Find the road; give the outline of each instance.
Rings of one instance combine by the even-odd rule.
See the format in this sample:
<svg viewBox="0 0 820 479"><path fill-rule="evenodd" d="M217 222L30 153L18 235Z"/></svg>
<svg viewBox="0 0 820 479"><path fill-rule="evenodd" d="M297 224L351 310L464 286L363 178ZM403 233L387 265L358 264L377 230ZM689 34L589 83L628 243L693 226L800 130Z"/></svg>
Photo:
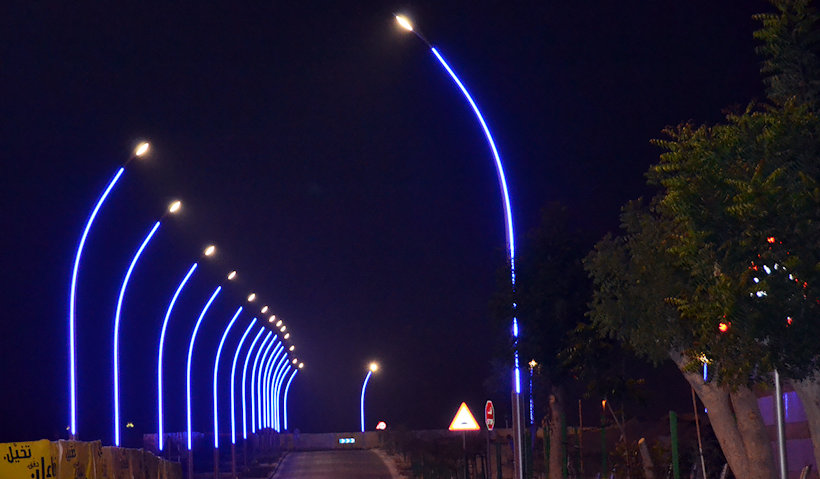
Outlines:
<svg viewBox="0 0 820 479"><path fill-rule="evenodd" d="M386 465L376 453L368 450L338 450L330 451L294 452L287 455L273 478L290 479L308 478L317 479L327 478L340 479L394 479Z"/></svg>

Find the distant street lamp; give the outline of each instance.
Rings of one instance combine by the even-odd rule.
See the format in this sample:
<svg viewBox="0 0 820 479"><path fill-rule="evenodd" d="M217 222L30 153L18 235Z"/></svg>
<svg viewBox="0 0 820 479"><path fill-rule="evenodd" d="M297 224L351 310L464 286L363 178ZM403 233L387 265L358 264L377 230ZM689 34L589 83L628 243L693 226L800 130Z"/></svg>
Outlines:
<svg viewBox="0 0 820 479"><path fill-rule="evenodd" d="M215 477L219 477L219 431L218 424L219 420L218 411L218 370L221 353L225 341L232 327L243 308L239 306L232 318L224 330L219 343L214 362L213 379L213 411L214 433L214 465Z"/></svg>
<svg viewBox="0 0 820 479"><path fill-rule="evenodd" d="M515 249L513 221L510 198L502 163L493 138L481 112L464 85L443 57L429 41L416 31L408 18L402 15L396 15L396 21L404 29L413 33L428 46L436 58L457 86L471 107L481 127L491 151L495 164L505 216L506 236L506 243L509 261L512 291L515 292ZM513 313L512 328L514 361L512 399L514 466L514 478L523 479L523 454L521 442L522 438L521 400L520 396L521 392L519 349L519 327L517 319L517 304L513 302Z"/></svg>
<svg viewBox="0 0 820 479"><path fill-rule="evenodd" d="M236 454L236 423L235 418L236 414L235 395L236 384L235 379L236 367L241 349L247 337L257 322L257 318L254 317L244 332L236 348L234 355L231 369L230 384L230 393L231 431L231 450L232 472L232 478L237 479Z"/></svg>
<svg viewBox="0 0 820 479"><path fill-rule="evenodd" d="M365 432L364 400L365 396L366 387L370 378L372 374L378 371L379 365L375 362L371 362L368 368L367 374L363 382L361 393L360 406L361 428L361 432Z"/></svg>
<svg viewBox="0 0 820 479"><path fill-rule="evenodd" d="M252 353L257 342L266 329L263 326L259 331L249 347L244 362L242 378L242 410L243 436L243 440L247 440L247 412L246 393L247 389L246 384L246 380L248 367ZM273 333L269 330L264 342ZM251 412L251 418L253 415L253 409Z"/></svg>
<svg viewBox="0 0 820 479"><path fill-rule="evenodd" d="M136 251L128 268L122 282L117 302L114 319L113 336L113 378L114 400L114 445L120 447L120 414L119 387L120 383L119 370L119 341L120 321L123 305L123 301L132 272L144 250L154 236L161 224L162 218L153 225L153 226ZM181 202L175 201L168 206L168 214L175 214L181 209Z"/></svg>
<svg viewBox="0 0 820 479"><path fill-rule="evenodd" d="M287 367L289 359L286 352L277 362L275 366L272 370L266 385L265 393L266 403L266 409L268 416L268 426L279 432L278 403L278 384L280 375Z"/></svg>
<svg viewBox="0 0 820 479"><path fill-rule="evenodd" d="M268 394L271 377L277 365L280 361L280 357L284 352L284 344L278 341L275 348L264 363L264 371L260 370L260 379L257 383L257 397L259 406L258 417L258 423L260 428L270 428L270 415L269 398Z"/></svg>
<svg viewBox="0 0 820 479"><path fill-rule="evenodd" d="M114 174L95 204L83 230L75 256L69 290L69 354L70 424L70 435L72 439L77 439L77 424L76 420L77 412L76 384L76 286L81 257L91 227L100 209L110 193L124 172L126 167L133 159L143 156L148 152L149 145L146 141L138 145L133 154Z"/></svg>
<svg viewBox="0 0 820 479"><path fill-rule="evenodd" d="M198 266L198 262L194 262L186 274L180 282L167 308L165 316L162 324L158 349L157 373L158 405L158 448L160 452L164 450L164 426L163 403L163 356L166 332L170 317L177 300L181 292L195 271ZM203 256L210 257L215 253L215 246L209 244L203 252Z"/></svg>
<svg viewBox="0 0 820 479"><path fill-rule="evenodd" d="M186 411L187 433L188 465L188 479L193 479L192 424L191 374L191 370L192 356L196 338L199 328L204 317L213 302L221 291L222 286L218 286L204 306L196 322L190 338L188 351L186 373Z"/></svg>
<svg viewBox="0 0 820 479"><path fill-rule="evenodd" d="M298 372L299 368L298 367L293 369L293 371L290 375L285 387L283 402L283 427L282 431L287 432L288 428L288 412L287 407L288 395L291 383Z"/></svg>

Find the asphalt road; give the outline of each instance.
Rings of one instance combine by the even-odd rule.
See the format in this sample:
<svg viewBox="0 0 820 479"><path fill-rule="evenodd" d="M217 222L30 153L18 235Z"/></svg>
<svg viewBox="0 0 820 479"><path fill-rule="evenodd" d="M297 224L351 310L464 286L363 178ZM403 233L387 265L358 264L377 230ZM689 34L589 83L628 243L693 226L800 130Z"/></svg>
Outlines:
<svg viewBox="0 0 820 479"><path fill-rule="evenodd" d="M327 478L340 479L392 479L389 469L377 454L368 450L338 450L332 451L296 452L287 455L273 478L290 479L308 478L317 479Z"/></svg>

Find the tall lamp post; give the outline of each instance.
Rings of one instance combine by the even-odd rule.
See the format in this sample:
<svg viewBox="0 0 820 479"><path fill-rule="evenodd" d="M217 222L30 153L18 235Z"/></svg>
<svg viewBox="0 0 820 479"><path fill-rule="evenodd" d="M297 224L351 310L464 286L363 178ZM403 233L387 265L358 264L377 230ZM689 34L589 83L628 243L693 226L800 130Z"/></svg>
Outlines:
<svg viewBox="0 0 820 479"><path fill-rule="evenodd" d="M166 332L170 317L179 296L198 266L198 262L194 262L189 269L180 282L168 305L161 329L158 350L157 372L158 408L158 448L161 453L164 447L164 428L163 401L163 358L165 338ZM209 244L203 252L204 256L209 257L215 253L215 246Z"/></svg>
<svg viewBox="0 0 820 479"><path fill-rule="evenodd" d="M283 428L282 430L286 432L288 429L288 412L287 407L288 395L291 383L299 370L299 369L303 368L304 364L300 363L297 368L294 369L289 378L286 384L284 393L283 402Z"/></svg>
<svg viewBox="0 0 820 479"><path fill-rule="evenodd" d="M379 365L375 362L371 362L368 368L367 374L363 382L361 393L360 406L361 430L362 434L365 431L364 400L365 396L366 387L370 378L372 374L378 371Z"/></svg>
<svg viewBox="0 0 820 479"><path fill-rule="evenodd" d="M119 339L120 323L123 301L131 275L137 263L143 252L159 228L162 220L155 223L136 251L130 263L122 282L117 302L114 319L113 336L113 378L114 400L114 445L120 447L120 419L119 415L120 409L119 399L120 395L119 386L120 382L119 367ZM181 209L181 202L175 201L168 207L168 213L175 214Z"/></svg>
<svg viewBox="0 0 820 479"><path fill-rule="evenodd" d="M506 243L509 259L512 291L515 292L515 248L513 223L509 193L501 159L490 131L477 105L462 82L435 47L415 29L407 17L400 15L396 15L396 21L404 29L415 34L417 38L424 42L457 86L471 107L488 143L494 160L501 192L501 198L504 209L506 232ZM513 340L513 385L511 394L512 398L513 433L514 465L514 478L519 479L523 478L523 462L522 439L521 386L519 352L519 327L517 319L517 304L513 302L512 336Z"/></svg>
<svg viewBox="0 0 820 479"><path fill-rule="evenodd" d="M214 433L214 477L219 478L219 439L218 416L218 401L217 397L218 385L218 371L221 352L227 337L243 308L240 305L222 334L218 347L214 363L213 380L213 411Z"/></svg>
<svg viewBox="0 0 820 479"><path fill-rule="evenodd" d="M76 385L76 287L80 261L89 232L98 213L110 193L125 171L126 166L134 159L145 155L149 149L149 143L143 142L137 146L132 155L115 173L96 202L82 232L75 256L69 290L69 354L70 430L71 439L77 439L77 427L76 420L77 410Z"/></svg>

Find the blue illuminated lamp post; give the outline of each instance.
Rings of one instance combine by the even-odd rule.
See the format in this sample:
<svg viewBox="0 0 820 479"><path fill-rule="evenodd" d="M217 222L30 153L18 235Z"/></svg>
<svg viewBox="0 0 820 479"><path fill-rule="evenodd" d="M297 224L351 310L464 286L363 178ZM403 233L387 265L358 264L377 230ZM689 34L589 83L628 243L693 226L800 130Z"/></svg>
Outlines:
<svg viewBox="0 0 820 479"><path fill-rule="evenodd" d="M76 364L76 289L79 266L86 241L92 225L99 211L112 190L123 174L127 166L133 159L144 156L149 151L149 145L146 141L138 145L133 154L115 173L98 199L83 229L75 256L69 290L69 383L70 403L69 407L70 417L70 433L71 439L77 439L77 429Z"/></svg>
<svg viewBox="0 0 820 479"><path fill-rule="evenodd" d="M304 364L300 363L298 367L294 369L289 378L286 384L283 400L283 431L287 432L288 428L288 412L287 407L288 395L291 383L299 369L303 368Z"/></svg>
<svg viewBox="0 0 820 479"><path fill-rule="evenodd" d="M509 259L512 290L515 294L515 251L514 232L510 198L502 163L492 135L477 105L461 81L436 48L415 29L407 17L400 15L396 15L396 21L402 28L413 33L428 46L435 57L457 86L471 107L484 134L493 156L501 192L501 196L505 217L506 243ZM513 376L512 399L514 466L514 478L523 479L523 455L521 442L522 438L521 387L519 352L519 327L517 319L517 304L513 302L512 334L513 338Z"/></svg>
<svg viewBox="0 0 820 479"><path fill-rule="evenodd" d="M119 398L120 394L119 387L119 340L120 322L124 298L131 275L137 263L143 252L161 225L161 220L156 222L148 233L135 253L123 279L118 297L114 319L113 338L113 378L114 400L114 445L120 447L120 405ZM181 207L181 202L175 201L168 207L168 213L173 214L177 213Z"/></svg>
<svg viewBox="0 0 820 479"><path fill-rule="evenodd" d="M275 407L277 432L281 433L284 419L284 412L280 407L283 403L283 386L285 381L292 369L297 369L299 363L297 358L293 358L286 368L284 368L279 376L275 391Z"/></svg>
<svg viewBox="0 0 820 479"><path fill-rule="evenodd" d="M246 393L247 389L246 380L249 362L255 346L257 342L266 329L261 328L252 342L246 354L246 357L244 362L242 378L242 412L243 434L243 440L247 440L247 417L248 419L247 408ZM263 342L273 333L268 330L268 334ZM250 414L254 414L252 410Z"/></svg>
<svg viewBox="0 0 820 479"><path fill-rule="evenodd" d="M278 362L269 381L268 387L266 392L269 408L270 416L273 422L273 429L279 432L278 390L278 388L280 377L285 369L287 368L289 359L286 353Z"/></svg>
<svg viewBox="0 0 820 479"><path fill-rule="evenodd" d="M164 448L164 425L163 402L163 357L166 331L172 311L180 294L197 268L199 263L194 262L179 284L168 305L161 329L158 350L157 370L158 426L158 449L161 453ZM207 257L212 256L215 252L215 248L212 244L205 249L203 254Z"/></svg>
<svg viewBox="0 0 820 479"><path fill-rule="evenodd" d="M214 433L214 477L220 477L219 470L219 429L218 425L219 421L218 410L218 371L222 348L227 337L243 308L239 306L232 318L224 330L219 343L214 362L213 379L213 411Z"/></svg>
<svg viewBox="0 0 820 479"><path fill-rule="evenodd" d="M260 372L260 379L257 383L258 395L258 404L260 404L258 415L259 415L259 428L269 428L269 402L267 396L268 387L271 375L278 360L284 349L282 342L278 342L272 352L264 362L264 370Z"/></svg>
<svg viewBox="0 0 820 479"><path fill-rule="evenodd" d="M360 406L361 432L365 432L364 400L365 396L366 387L370 378L372 374L378 371L379 367L376 362L371 362L368 368L368 372L363 382L361 393Z"/></svg>
<svg viewBox="0 0 820 479"><path fill-rule="evenodd" d="M255 316L244 332L236 349L232 363L230 384L231 418L231 447L232 469L232 478L237 479L236 454L236 422L235 418L236 414L235 395L235 379L236 367L241 349L247 337L252 330L257 321ZM260 330L260 335L263 330Z"/></svg>
<svg viewBox="0 0 820 479"><path fill-rule="evenodd" d="M250 418L251 428L251 432L255 434L257 429L256 426L256 410L258 405L256 401L257 391L257 381L256 383L257 370L262 354L267 353L268 349L273 342L268 343L268 341L273 333L274 332L269 332L258 349L254 358L251 374L250 397L251 395L251 413Z"/></svg>
<svg viewBox="0 0 820 479"><path fill-rule="evenodd" d="M193 479L193 457L192 446L193 448L192 427L191 370L193 351L197 334L200 326L205 315L213 302L222 290L221 284L214 291L202 310L193 329L189 343L186 367L186 414L187 436L188 462L188 478ZM236 276L235 270L229 274L229 280Z"/></svg>
<svg viewBox="0 0 820 479"><path fill-rule="evenodd" d="M261 419L264 410L263 399L260 392L263 388L262 381L270 358L272 358L274 352L278 350L281 345L278 340L278 336L274 338L265 349L259 361L259 365L256 371L255 377L252 380L252 385L255 384L254 388L254 393L256 397L256 404L257 418L255 418L256 430L261 433L263 426ZM255 383L253 381L255 378Z"/></svg>

